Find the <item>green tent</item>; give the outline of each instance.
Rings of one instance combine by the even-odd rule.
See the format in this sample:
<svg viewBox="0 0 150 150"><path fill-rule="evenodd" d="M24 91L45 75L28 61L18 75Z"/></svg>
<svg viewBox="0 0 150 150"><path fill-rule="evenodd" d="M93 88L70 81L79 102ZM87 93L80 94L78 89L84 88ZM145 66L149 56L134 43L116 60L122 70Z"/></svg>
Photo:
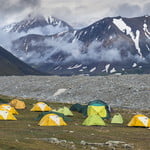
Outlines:
<svg viewBox="0 0 150 150"><path fill-rule="evenodd" d="M62 113L66 116L73 116L73 114L70 110L69 108L65 107L63 108L61 108L57 110L57 112Z"/></svg>
<svg viewBox="0 0 150 150"><path fill-rule="evenodd" d="M105 102L101 100L92 100L94 101L90 101L88 104L88 105L101 106L107 106L108 108L108 104Z"/></svg>
<svg viewBox="0 0 150 150"><path fill-rule="evenodd" d="M72 111L76 111L80 113L82 113L83 116L87 116L87 109L88 105L82 105L78 103L74 104L70 107L71 112Z"/></svg>
<svg viewBox="0 0 150 150"><path fill-rule="evenodd" d="M37 121L41 120L42 117L48 114L55 114L63 118L65 122L66 121L72 121L72 119L68 117L67 117L63 114L58 112L52 111L48 111L50 112L43 112L39 114L37 118L34 119Z"/></svg>
<svg viewBox="0 0 150 150"><path fill-rule="evenodd" d="M71 111L74 111L81 112L82 106L81 104L77 103L75 104L73 104L70 108Z"/></svg>
<svg viewBox="0 0 150 150"><path fill-rule="evenodd" d="M86 118L82 124L83 125L88 126L97 125L101 126L105 126L105 123L102 118L95 114L93 115L91 115Z"/></svg>
<svg viewBox="0 0 150 150"><path fill-rule="evenodd" d="M87 116L87 111L88 105L82 105L82 107L81 112L83 116Z"/></svg>
<svg viewBox="0 0 150 150"><path fill-rule="evenodd" d="M121 115L121 114L118 113L114 115L111 121L111 123L122 124L123 124L123 119Z"/></svg>

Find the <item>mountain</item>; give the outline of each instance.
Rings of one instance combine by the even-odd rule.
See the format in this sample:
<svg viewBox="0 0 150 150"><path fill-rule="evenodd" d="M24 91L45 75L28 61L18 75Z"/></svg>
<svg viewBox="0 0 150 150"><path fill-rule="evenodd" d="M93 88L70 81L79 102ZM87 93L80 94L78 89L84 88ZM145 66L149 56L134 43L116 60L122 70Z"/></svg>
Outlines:
<svg viewBox="0 0 150 150"><path fill-rule="evenodd" d="M86 28L77 31L76 36L77 39L82 41L85 43L90 43L95 40L97 41L101 41L104 47L111 47L115 45L116 43L121 45L122 43L121 38L123 41L123 43L126 42L130 44L132 48L132 49L136 50L141 57L147 55L149 50L150 45L149 44L150 34L149 29L150 31L150 17L148 16L133 18L123 18L119 16L120 17L110 18L105 18L93 24Z"/></svg>
<svg viewBox="0 0 150 150"><path fill-rule="evenodd" d="M12 32L21 33L25 35L30 34L35 34L48 35L58 33L60 32L72 30L72 27L70 25L63 21L55 17L51 16L46 17L41 15L36 15L30 14L23 20L19 22L4 26L3 29L4 31L8 32Z"/></svg>
<svg viewBox="0 0 150 150"><path fill-rule="evenodd" d="M38 75L43 74L39 72L32 68L28 65L21 61L10 53L4 49L5 48L0 47L0 76L13 75Z"/></svg>
<svg viewBox="0 0 150 150"><path fill-rule="evenodd" d="M21 37L13 42L12 46L13 52L16 56L20 58L27 63L34 65L35 68L45 71L52 74L65 75L83 74L86 75L99 75L117 73L150 73L150 16L145 16L133 18L124 18L119 16L117 17L105 18L96 22L92 24L87 27L77 30L73 29L52 35L30 34Z"/></svg>

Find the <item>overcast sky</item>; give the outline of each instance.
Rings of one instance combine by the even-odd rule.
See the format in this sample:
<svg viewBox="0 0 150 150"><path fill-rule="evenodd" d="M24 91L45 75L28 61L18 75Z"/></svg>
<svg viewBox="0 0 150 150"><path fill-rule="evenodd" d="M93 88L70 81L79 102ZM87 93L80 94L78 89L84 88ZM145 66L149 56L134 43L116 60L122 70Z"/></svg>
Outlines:
<svg viewBox="0 0 150 150"><path fill-rule="evenodd" d="M41 13L47 16L52 15L61 19L67 22L71 25L75 27L78 27L88 25L92 23L105 17L117 16L130 17L135 17L145 15L149 15L150 13L150 0L0 0L0 24L3 25L7 23L9 23L20 20L29 14L34 12L35 13Z"/></svg>

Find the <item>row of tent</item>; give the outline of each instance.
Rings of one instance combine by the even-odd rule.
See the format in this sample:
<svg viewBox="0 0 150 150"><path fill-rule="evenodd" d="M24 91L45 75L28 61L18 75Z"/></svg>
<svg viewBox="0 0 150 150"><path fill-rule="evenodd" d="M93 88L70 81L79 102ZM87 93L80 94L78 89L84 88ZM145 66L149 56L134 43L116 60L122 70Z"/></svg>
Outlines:
<svg viewBox="0 0 150 150"><path fill-rule="evenodd" d="M150 119L146 116L142 114L138 114L134 116L133 117L130 122L129 122L127 126L131 126L142 127L150 127ZM84 121L82 125L92 126L93 125L101 125L105 126L106 125L103 119L97 115L91 115L87 117L85 121ZM121 115L122 114L117 113L119 114L115 114L112 119L111 121L112 125L113 123L116 124L123 124L123 119Z"/></svg>
<svg viewBox="0 0 150 150"><path fill-rule="evenodd" d="M0 104L0 120L17 120L15 116L13 115L18 115L19 114L17 110L15 109L25 109L26 107L24 102L20 100L16 99L13 99L9 104L3 103L4 104Z"/></svg>
<svg viewBox="0 0 150 150"><path fill-rule="evenodd" d="M96 100L89 102L87 105L73 104L70 109L66 107L61 108L57 110L52 109L52 108L45 103L43 102L39 102L35 104L34 105L31 109L30 111L34 112L42 112L35 120L39 121L38 125L43 126L57 126L66 125L68 124L64 121L71 121L72 119L66 116L73 116L73 115L72 111L76 111L83 114L83 116L86 116L86 118L83 122L82 125L90 126L95 125L100 125L104 126L106 125L104 121L106 119L110 119L111 114L110 116L111 111L110 107L104 102L100 100ZM0 120L17 120L14 115L16 115L19 113L15 110L18 109L25 109L26 107L25 103L22 101L15 99L8 104L1 104L0 107ZM150 127L150 119L144 115L140 114L134 116L128 124L128 126L135 126ZM111 122L112 123L123 124L123 117L118 113L112 117Z"/></svg>
<svg viewBox="0 0 150 150"><path fill-rule="evenodd" d="M55 110L52 111L52 107L51 109L47 104L45 104L45 111L48 109L50 109L50 111L48 112L42 112L37 118L36 120L40 120L39 125L42 126L64 125L66 125L68 124L64 122L67 121L71 121L65 116L73 116L73 113L70 111L77 111L81 113L85 116L87 117L82 124L83 125L89 126L96 125L100 125L104 126L106 125L104 121L104 119L110 119L110 115L111 109L106 103L100 100L96 100L89 102L88 105L82 105L78 104L78 103L71 106L70 110L66 107L58 109L57 111ZM144 115L140 114L136 115L135 115L128 124L128 126L135 126L150 127L150 119ZM111 120L111 123L123 124L123 117L121 116L122 115L118 113L114 115ZM44 106L43 102L37 102L39 103L35 104L31 110L32 111L44 111Z"/></svg>
<svg viewBox="0 0 150 150"><path fill-rule="evenodd" d="M82 105L78 103L71 106L70 110L72 111L76 111L80 113L82 113L82 115L86 117L87 116L89 116L95 114L99 116L104 119L109 119L110 117L111 108L110 108L108 104L100 100L93 100L95 101L91 101L86 105Z"/></svg>
<svg viewBox="0 0 150 150"><path fill-rule="evenodd" d="M34 105L31 109L30 111L35 112L51 112L53 110L53 112L61 113L67 116L73 116L73 114L70 110L70 109L66 107L60 108L57 110L55 110L53 109L45 103L43 102L39 102L35 104Z"/></svg>
<svg viewBox="0 0 150 150"><path fill-rule="evenodd" d="M49 106L43 102L39 102L33 105L35 106L32 107L30 111L35 112L42 112L42 113L38 115L38 116L35 120L39 121L38 125L43 126L65 126L67 125L66 121L71 121L73 120L66 116L73 116L73 114L70 110L70 109L66 107L60 108L57 110L53 109Z"/></svg>

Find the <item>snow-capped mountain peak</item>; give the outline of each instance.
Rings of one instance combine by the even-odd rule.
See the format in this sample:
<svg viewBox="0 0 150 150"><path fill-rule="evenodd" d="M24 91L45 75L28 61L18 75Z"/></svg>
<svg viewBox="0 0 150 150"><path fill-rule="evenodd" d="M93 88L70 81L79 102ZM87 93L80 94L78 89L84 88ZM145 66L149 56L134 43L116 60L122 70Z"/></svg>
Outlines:
<svg viewBox="0 0 150 150"><path fill-rule="evenodd" d="M70 25L63 21L52 16L44 17L46 16L40 15L34 15L30 14L23 20L19 22L4 26L3 30L7 32L14 32L28 34L33 34L50 35L55 34L63 31L67 31L72 30L72 27Z"/></svg>

